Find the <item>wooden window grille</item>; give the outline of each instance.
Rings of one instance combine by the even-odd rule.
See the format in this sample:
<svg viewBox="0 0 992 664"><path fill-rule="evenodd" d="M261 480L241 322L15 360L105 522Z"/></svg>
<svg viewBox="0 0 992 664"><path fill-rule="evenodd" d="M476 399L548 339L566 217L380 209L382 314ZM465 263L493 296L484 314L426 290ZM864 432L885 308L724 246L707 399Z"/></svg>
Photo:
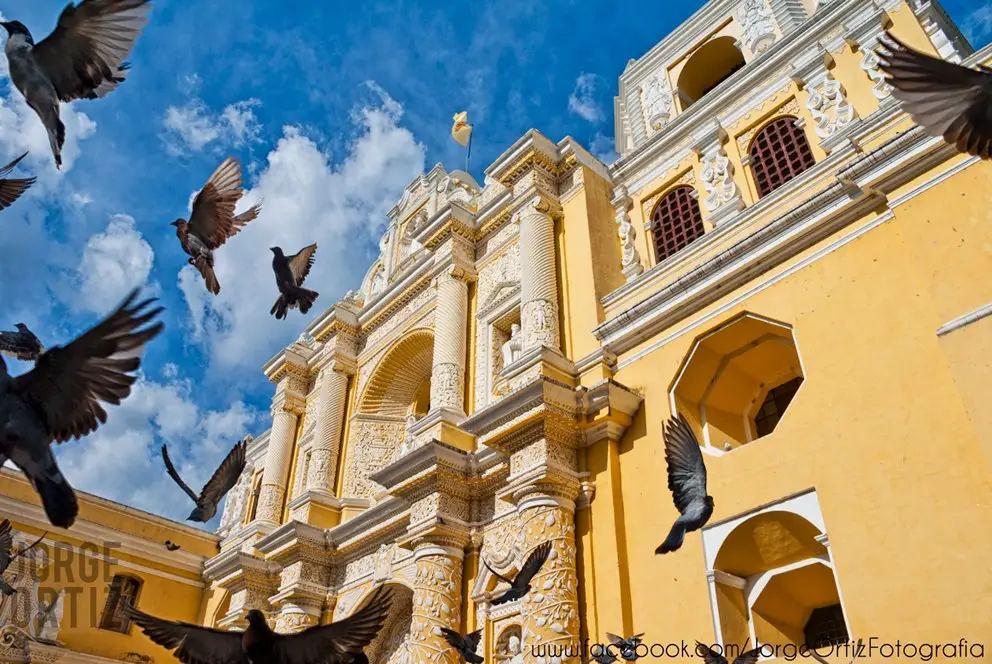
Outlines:
<svg viewBox="0 0 992 664"><path fill-rule="evenodd" d="M692 187L682 186L673 190L660 200L656 206L652 218L652 228L657 262L661 262L679 251L703 235L704 229L701 212Z"/></svg>
<svg viewBox="0 0 992 664"><path fill-rule="evenodd" d="M100 628L106 630L127 634L130 628L130 621L124 613L124 606L136 606L138 594L141 587L141 581L132 577L120 575L115 575L112 580L108 597L101 619Z"/></svg>
<svg viewBox="0 0 992 664"><path fill-rule="evenodd" d="M786 116L773 121L760 131L754 139L749 152L751 164L760 198L765 196L797 176L815 164L815 160L810 145L802 128L796 126L796 117Z"/></svg>

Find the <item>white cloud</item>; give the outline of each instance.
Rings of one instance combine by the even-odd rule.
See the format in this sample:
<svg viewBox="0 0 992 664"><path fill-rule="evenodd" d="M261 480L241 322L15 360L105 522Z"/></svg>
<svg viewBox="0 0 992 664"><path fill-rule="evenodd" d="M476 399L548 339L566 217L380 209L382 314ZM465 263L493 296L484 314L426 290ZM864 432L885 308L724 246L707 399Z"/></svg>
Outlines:
<svg viewBox="0 0 992 664"><path fill-rule="evenodd" d="M105 314L115 307L131 289L146 285L154 260L154 251L136 228L134 219L126 215L117 215L112 217L105 231L94 235L86 242L77 271L80 284L80 298L73 303L78 307L99 314Z"/></svg>
<svg viewBox="0 0 992 664"><path fill-rule="evenodd" d="M598 123L605 117L595 98L596 90L598 86L599 78L596 74L582 73L576 80L574 89L570 96L568 105L569 111L592 123Z"/></svg>
<svg viewBox="0 0 992 664"><path fill-rule="evenodd" d="M970 12L964 19L961 25L964 32L972 44L979 46L983 45L992 34L992 2L986 2L981 6L977 7Z"/></svg>
<svg viewBox="0 0 992 664"><path fill-rule="evenodd" d="M407 184L424 170L425 149L408 130L398 125L404 109L374 84L369 84L379 99L353 113L352 119L359 131L343 161L335 164L298 128L286 127L253 189L242 199L242 208L263 199L262 215L216 253L216 271L222 290L217 297L207 295L201 277L188 265L179 274L179 287L185 294L197 337L207 347L207 354L217 366L255 370L282 345L292 340L310 319L350 288L357 288L386 222L386 213L395 204ZM268 313L278 294L272 273L270 247L280 245L289 254L315 241L318 245L315 263L306 285L322 294L306 319L295 309L287 321L278 321Z"/></svg>
<svg viewBox="0 0 992 664"><path fill-rule="evenodd" d="M606 165L610 165L620 157L615 150L615 138L600 133L596 133L591 140L589 148L591 153Z"/></svg>
<svg viewBox="0 0 992 664"><path fill-rule="evenodd" d="M200 152L213 145L221 148L229 146L241 146L258 141L260 129L254 110L261 103L256 99L249 99L228 105L220 113L214 114L200 99L194 99L184 106L172 106L167 109L163 123L166 130L164 138L167 151L174 156L182 155L191 151Z"/></svg>
<svg viewBox="0 0 992 664"><path fill-rule="evenodd" d="M178 520L184 519L194 505L176 484L167 476L160 454L161 444L168 444L170 457L187 483L196 490L200 489L230 450L261 417L239 400L222 412L207 411L200 408L191 383L174 376L162 384L140 377L131 394L120 406L108 409L108 422L85 439L64 444L56 449L61 467L75 488Z"/></svg>

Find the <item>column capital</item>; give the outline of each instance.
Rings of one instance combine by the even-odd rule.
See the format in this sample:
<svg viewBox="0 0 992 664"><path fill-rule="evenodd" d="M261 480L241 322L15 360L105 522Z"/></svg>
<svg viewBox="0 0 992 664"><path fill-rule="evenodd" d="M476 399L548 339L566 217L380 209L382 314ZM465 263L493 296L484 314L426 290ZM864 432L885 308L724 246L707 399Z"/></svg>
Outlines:
<svg viewBox="0 0 992 664"><path fill-rule="evenodd" d="M283 412L287 412L299 417L305 412L306 406L306 399L304 395L294 391L279 389L272 400L271 413L273 417Z"/></svg>
<svg viewBox="0 0 992 664"><path fill-rule="evenodd" d="M556 221L563 216L563 211L560 203L556 200L550 197L537 192L533 192L530 196L522 199L512 217L513 223L519 224L524 217L533 214L542 214L547 216Z"/></svg>
<svg viewBox="0 0 992 664"><path fill-rule="evenodd" d="M468 265L455 262L445 266L438 272L433 281L433 285L436 287L443 283L451 281L461 282L467 284L477 279L477 273L475 269Z"/></svg>
<svg viewBox="0 0 992 664"><path fill-rule="evenodd" d="M332 372L348 376L354 375L357 371L357 359L352 355L346 353L340 350L335 349L328 352L322 356L317 365L317 370L325 373Z"/></svg>

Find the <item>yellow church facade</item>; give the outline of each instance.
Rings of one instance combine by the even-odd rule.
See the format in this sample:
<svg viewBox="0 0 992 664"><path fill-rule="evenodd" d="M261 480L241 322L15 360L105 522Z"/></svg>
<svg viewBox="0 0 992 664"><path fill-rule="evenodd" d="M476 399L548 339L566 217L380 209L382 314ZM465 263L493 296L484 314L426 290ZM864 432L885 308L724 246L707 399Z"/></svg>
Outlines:
<svg viewBox="0 0 992 664"><path fill-rule="evenodd" d="M692 658L695 641L732 647L764 644L770 659L794 660L798 646L815 646L830 662L849 662L848 643L861 639L863 660L982 659L992 644L992 572L985 563L992 539L992 256L992 168L921 132L893 99L873 53L886 29L914 48L971 66L992 63L992 47L975 53L935 0L711 0L672 34L625 68L615 105L617 162L604 165L570 137L556 142L529 131L491 165L481 186L468 174L436 167L411 183L390 213L379 256L358 288L321 314L262 369L274 385L271 428L250 441L246 471L228 499L216 536L86 495L77 527L52 532L18 577L31 600L15 605L0 636L0 661L162 663L171 659L117 613L125 598L157 616L224 628L242 628L248 609L259 609L283 633L346 617L383 583L398 590L388 624L366 653L381 664L458 662L439 630L482 631L479 653L489 662L577 663L611 634L643 634L644 660ZM654 554L677 515L668 487L661 425L676 414L685 415L701 444L716 512L671 555ZM2 471L0 504L24 542L48 528L28 486L16 472ZM511 577L534 548L548 540L554 549L523 601L492 605L502 586L482 562ZM100 573L65 581L52 575L58 554L82 568L99 559ZM62 589L61 620L32 618ZM113 552L94 552L87 542L118 542ZM69 590L90 603L69 611Z"/></svg>

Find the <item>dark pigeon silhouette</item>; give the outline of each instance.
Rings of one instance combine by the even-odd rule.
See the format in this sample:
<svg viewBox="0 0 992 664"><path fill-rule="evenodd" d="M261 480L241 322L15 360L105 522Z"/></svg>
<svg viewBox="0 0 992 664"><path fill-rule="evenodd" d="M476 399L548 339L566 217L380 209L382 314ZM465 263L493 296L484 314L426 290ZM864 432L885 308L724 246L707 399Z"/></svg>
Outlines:
<svg viewBox="0 0 992 664"><path fill-rule="evenodd" d="M615 655L610 652L610 649L599 644L595 644L591 649L591 654L583 662L583 664L612 664L618 661Z"/></svg>
<svg viewBox="0 0 992 664"><path fill-rule="evenodd" d="M217 168L194 200L189 221L180 218L170 224L176 227L176 234L184 250L189 256L188 263L197 268L204 280L209 292L217 295L220 291L220 286L214 271L214 252L246 225L257 217L261 210L261 205L256 205L240 215L235 214L236 205L243 195L241 165L235 158L229 157Z"/></svg>
<svg viewBox="0 0 992 664"><path fill-rule="evenodd" d="M724 656L712 648L697 641L696 651L698 656L703 658L705 664L728 664L728 659ZM761 647L743 652L734 660L734 664L756 664L761 654Z"/></svg>
<svg viewBox="0 0 992 664"><path fill-rule="evenodd" d="M36 361L45 350L43 345L35 334L24 323L16 323L17 331L0 331L0 352L21 361Z"/></svg>
<svg viewBox="0 0 992 664"><path fill-rule="evenodd" d="M637 647L641 642L641 638L645 635L642 633L626 638L621 637L611 633L606 632L607 637L616 648L619 653L621 658L626 661L636 661L639 657L636 652Z"/></svg>
<svg viewBox="0 0 992 664"><path fill-rule="evenodd" d="M13 542L12 528L8 519L4 519L0 526L0 593L6 596L10 596L18 592L4 580L2 575L6 572L12 562L35 547L48 535L47 531L40 536L35 542L13 555L11 553Z"/></svg>
<svg viewBox="0 0 992 664"><path fill-rule="evenodd" d="M288 257L284 255L283 250L279 247L270 248L274 255L272 265L280 295L270 311L277 319L286 319L288 309L299 307L301 313L306 315L319 296L317 292L303 288L302 285L309 273L313 264L317 245L312 243L293 256Z"/></svg>
<svg viewBox="0 0 992 664"><path fill-rule="evenodd" d="M168 551L173 552L179 550L181 546L172 542L170 539L165 542L165 546Z"/></svg>
<svg viewBox="0 0 992 664"><path fill-rule="evenodd" d="M190 497L197 504L186 520L204 523L209 522L216 513L220 502L227 493L235 486L246 464L247 441L242 440L232 450L224 460L204 487L199 496L185 483L176 470L169 457L166 444L162 446L161 451L168 474Z"/></svg>
<svg viewBox="0 0 992 664"><path fill-rule="evenodd" d="M50 446L53 441L59 443L84 436L96 430L108 417L100 402L117 405L129 395L141 362L138 356L143 346L163 330L162 323L147 326L162 309L146 310L154 300L147 300L134 304L138 294L135 289L117 309L104 320L64 347L55 347L42 354L31 371L18 377L11 377L0 355L0 467L8 457L32 482L41 499L50 523L66 529L72 525L79 510L75 493L59 469Z"/></svg>
<svg viewBox="0 0 992 664"><path fill-rule="evenodd" d="M36 45L28 29L19 21L1 22L9 36L5 48L12 82L41 120L46 129L57 168L62 166L61 152L65 138L65 128L60 119L60 101L67 103L77 99L103 98L125 80L130 66L123 61L131 50L148 20L149 0L83 0L77 5L71 2L64 8L52 33Z"/></svg>
<svg viewBox="0 0 992 664"><path fill-rule="evenodd" d="M288 635L276 634L270 629L262 612L253 609L247 613L248 626L244 632L219 630L182 622L165 620L146 614L129 605L124 606L125 615L155 643L173 651L173 656L184 664L345 664L353 660L351 653L358 653L375 639L382 628L391 607L393 590L381 586L373 594L368 604L352 616L328 625L311 627L303 631Z"/></svg>
<svg viewBox="0 0 992 664"><path fill-rule="evenodd" d="M10 174L20 161L24 159L28 153L25 153L5 166L0 167L0 210L5 209L11 205L31 186L36 182L36 178L7 179L6 176Z"/></svg>
<svg viewBox="0 0 992 664"><path fill-rule="evenodd" d="M499 574L483 559L485 566L499 579L511 585L502 595L490 601L493 606L514 601L526 596L531 589L530 582L540 569L549 556L552 546L552 542L545 542L537 547L528 557L518 574L512 580Z"/></svg>
<svg viewBox="0 0 992 664"><path fill-rule="evenodd" d="M703 527L713 513L714 501L706 492L706 470L701 450L695 435L683 416L679 415L678 419L671 418L664 429L665 453L668 469L668 487L672 493L675 505L680 514L665 540L656 550L655 554L664 554L677 550L682 546L686 533L696 531Z"/></svg>
<svg viewBox="0 0 992 664"><path fill-rule="evenodd" d="M880 42L883 49L876 52L880 59L880 68L886 75L887 81L893 88L892 95L901 102L902 108L930 135L939 136L962 152L992 160L992 69L982 66L977 69L961 66L920 52L907 46L888 32Z"/></svg>
<svg viewBox="0 0 992 664"><path fill-rule="evenodd" d="M344 664L370 664L370 661L363 651L348 652L340 661Z"/></svg>
<svg viewBox="0 0 992 664"><path fill-rule="evenodd" d="M473 664L483 664L485 660L480 656L476 652L481 636L482 630L477 630L466 635L462 636L459 632L446 628L440 628L447 642L460 654L464 661Z"/></svg>

